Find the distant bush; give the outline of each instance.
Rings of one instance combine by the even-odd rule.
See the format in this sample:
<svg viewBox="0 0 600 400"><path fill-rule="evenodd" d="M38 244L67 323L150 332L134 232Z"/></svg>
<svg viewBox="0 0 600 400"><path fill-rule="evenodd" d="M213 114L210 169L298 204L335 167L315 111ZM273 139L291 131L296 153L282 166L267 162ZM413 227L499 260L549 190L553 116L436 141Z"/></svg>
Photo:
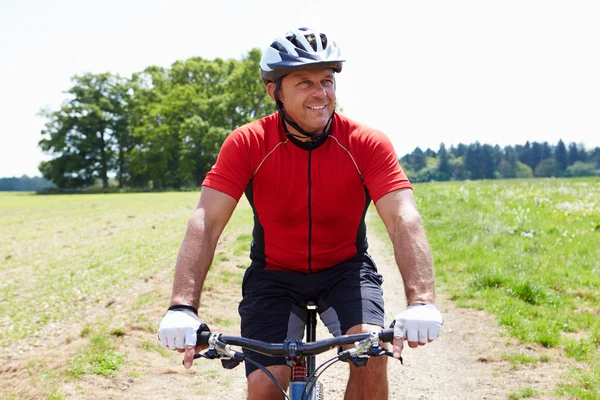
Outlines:
<svg viewBox="0 0 600 400"><path fill-rule="evenodd" d="M533 176L533 172L531 168L527 165L523 163L517 161L516 166L516 177L519 178L532 178Z"/></svg>
<svg viewBox="0 0 600 400"><path fill-rule="evenodd" d="M564 174L565 177L578 177L595 176L599 175L598 171L595 169L595 165L592 163L586 163L578 161L572 165L567 168Z"/></svg>
<svg viewBox="0 0 600 400"><path fill-rule="evenodd" d="M553 158L548 158L543 160L535 167L534 174L537 177L556 177L558 168L556 160Z"/></svg>
<svg viewBox="0 0 600 400"><path fill-rule="evenodd" d="M36 191L41 190L47 188L56 187L53 183L43 178L39 177L33 177L31 178L25 175L20 177L0 178L0 191Z"/></svg>

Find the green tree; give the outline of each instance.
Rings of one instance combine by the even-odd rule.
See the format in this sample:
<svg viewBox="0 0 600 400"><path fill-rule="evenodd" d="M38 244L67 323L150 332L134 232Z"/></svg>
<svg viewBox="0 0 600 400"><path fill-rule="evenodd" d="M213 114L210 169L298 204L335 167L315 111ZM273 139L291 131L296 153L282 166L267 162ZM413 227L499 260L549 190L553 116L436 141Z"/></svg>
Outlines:
<svg viewBox="0 0 600 400"><path fill-rule="evenodd" d="M449 156L444 144L441 142L438 152L439 159L438 172L437 180L444 181L450 180L452 175L452 171L450 163Z"/></svg>
<svg viewBox="0 0 600 400"><path fill-rule="evenodd" d="M507 160L502 160L500 162L497 170L501 178L513 178L517 175L516 174L515 168L511 166Z"/></svg>
<svg viewBox="0 0 600 400"><path fill-rule="evenodd" d="M572 141L569 145L568 150L568 164L569 166L574 164L575 162L580 161L584 161L582 156L581 155L577 145L573 142Z"/></svg>
<svg viewBox="0 0 600 400"><path fill-rule="evenodd" d="M506 161L506 165L503 164L498 166L499 172L502 166L502 172L499 173L505 178L516 178L516 164L518 161L518 157L517 150L511 146L507 146L504 150L504 160Z"/></svg>
<svg viewBox="0 0 600 400"><path fill-rule="evenodd" d="M452 177L453 180L465 180L470 178L469 173L466 169L464 161L464 157L457 157L451 161Z"/></svg>
<svg viewBox="0 0 600 400"><path fill-rule="evenodd" d="M586 163L578 161L566 169L565 174L566 177L578 177L593 176L598 174L593 163Z"/></svg>
<svg viewBox="0 0 600 400"><path fill-rule="evenodd" d="M481 149L481 155L480 153L481 161L481 174L483 179L495 179L495 163L494 148L488 144L484 144Z"/></svg>
<svg viewBox="0 0 600 400"><path fill-rule="evenodd" d="M115 152L118 146L118 130L122 127L115 121L121 118L120 111L116 105L120 100L115 99L113 93L116 86L124 84L122 78L107 73L101 74L88 74L73 77L74 86L68 91L72 98L65 102L58 111L43 110L40 114L47 119L39 145L45 153L56 156L54 159L40 163L40 170L45 178L53 182L60 187L78 187L92 184L97 179L101 179L104 187L108 187L108 173L115 165Z"/></svg>
<svg viewBox="0 0 600 400"><path fill-rule="evenodd" d="M566 147L564 143L561 138L558 143L556 147L555 156L557 167L557 175L562 176L568 165L568 155Z"/></svg>
<svg viewBox="0 0 600 400"><path fill-rule="evenodd" d="M527 164L533 169L531 170L535 170L536 166L540 163L543 158L543 148L541 144L537 142L533 142L531 146L530 155L528 159L529 163Z"/></svg>
<svg viewBox="0 0 600 400"><path fill-rule="evenodd" d="M516 165L516 177L519 178L531 178L533 177L533 173L531 168L527 165L521 162L517 162Z"/></svg>
<svg viewBox="0 0 600 400"><path fill-rule="evenodd" d="M468 148L468 146L464 144L460 143L459 143L456 148L453 146L451 146L450 151L456 158L460 157L464 157L466 155Z"/></svg>
<svg viewBox="0 0 600 400"><path fill-rule="evenodd" d="M37 177L33 177L31 178L26 175L24 175L19 178L15 177L4 178L0 178L0 191L36 191L48 188L55 187L52 183L43 178Z"/></svg>
<svg viewBox="0 0 600 400"><path fill-rule="evenodd" d="M516 148L518 152L519 161L531 167L532 162L531 161L531 145L529 141L528 140L524 146L516 146Z"/></svg>
<svg viewBox="0 0 600 400"><path fill-rule="evenodd" d="M154 67L148 68L142 73L134 75L135 111L136 119L134 136L140 138L140 145L135 149L133 158L136 168L135 182L140 183L152 181L155 187L179 187L183 185L200 184L215 160L223 140L230 131L254 119L262 117L275 111L274 104L268 96L259 74L260 50L254 49L241 60L206 60L198 57L174 63L170 70Z"/></svg>
<svg viewBox="0 0 600 400"><path fill-rule="evenodd" d="M547 158L538 163L534 171L534 175L537 177L552 177L557 176L557 172L558 168L555 158Z"/></svg>
<svg viewBox="0 0 600 400"><path fill-rule="evenodd" d="M600 147L596 147L591 154L590 159L589 157L589 162L591 162L595 163L595 168L600 170Z"/></svg>
<svg viewBox="0 0 600 400"><path fill-rule="evenodd" d="M410 165L411 169L418 171L426 167L427 163L427 158L424 152L418 147L416 147L412 153L410 159Z"/></svg>
<svg viewBox="0 0 600 400"><path fill-rule="evenodd" d="M476 180L484 178L483 167L483 160L482 147L480 143L476 141L476 143L469 145L464 161L465 163L465 167L468 172L471 179Z"/></svg>

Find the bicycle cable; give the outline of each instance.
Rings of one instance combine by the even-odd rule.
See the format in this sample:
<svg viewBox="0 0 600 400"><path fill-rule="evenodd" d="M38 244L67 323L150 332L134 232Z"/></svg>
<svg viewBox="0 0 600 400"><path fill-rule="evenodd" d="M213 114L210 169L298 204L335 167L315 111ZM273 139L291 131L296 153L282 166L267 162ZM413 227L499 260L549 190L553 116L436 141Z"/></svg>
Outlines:
<svg viewBox="0 0 600 400"><path fill-rule="evenodd" d="M253 360L242 353L235 351L235 353L240 354L243 361L248 362L255 366L264 372L277 386L282 393L284 399L290 400L288 396L283 388L271 372L265 367L261 364ZM207 356L206 353L200 353L194 355L194 359L198 358L202 358L213 359L214 357Z"/></svg>
<svg viewBox="0 0 600 400"><path fill-rule="evenodd" d="M283 388L279 383L272 373L265 367L261 364L245 356L244 357L244 361L249 362L253 365L260 369L268 375L270 379L274 382L282 393L284 399L290 400L289 396L288 396Z"/></svg>
<svg viewBox="0 0 600 400"><path fill-rule="evenodd" d="M324 362L312 373L308 379L304 389L302 393L301 400L305 400L305 394L307 400L309 395L316 385L317 382L320 377L327 369L338 361L340 359L336 356ZM322 367L323 369L320 373L319 371Z"/></svg>
<svg viewBox="0 0 600 400"><path fill-rule="evenodd" d="M330 367L337 362L340 361L339 355L328 360L323 362L311 375L308 379L301 397L301 400L305 400L305 394L306 396L306 400L311 392L316 385L321 375ZM381 353L371 356L380 356L385 355L394 358L393 353L387 350L383 350ZM402 356L399 360L403 365ZM324 369L319 372L322 367Z"/></svg>

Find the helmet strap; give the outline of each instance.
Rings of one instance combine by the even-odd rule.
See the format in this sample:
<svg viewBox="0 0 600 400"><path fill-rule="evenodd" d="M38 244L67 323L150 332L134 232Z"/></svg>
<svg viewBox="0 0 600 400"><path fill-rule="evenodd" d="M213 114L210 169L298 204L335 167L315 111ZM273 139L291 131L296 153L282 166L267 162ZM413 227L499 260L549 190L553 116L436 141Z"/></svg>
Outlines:
<svg viewBox="0 0 600 400"><path fill-rule="evenodd" d="M274 96L276 100L276 107L281 117L284 121L283 125L286 136L291 137L299 138L301 139L306 137L310 138L312 142L324 141L329 135L331 128L333 118L335 114L335 111L333 112L325 126L322 133L318 134L306 132L294 121L290 119L287 115L284 110L283 103L280 101L278 96L280 89L282 78L277 80L275 89ZM286 124L288 124L294 128L301 136L290 133Z"/></svg>

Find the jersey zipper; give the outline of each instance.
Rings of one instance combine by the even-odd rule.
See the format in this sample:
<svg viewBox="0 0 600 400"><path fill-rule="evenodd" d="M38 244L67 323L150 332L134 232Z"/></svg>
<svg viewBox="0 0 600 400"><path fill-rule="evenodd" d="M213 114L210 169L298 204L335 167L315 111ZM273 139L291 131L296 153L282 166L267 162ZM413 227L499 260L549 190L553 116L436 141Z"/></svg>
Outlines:
<svg viewBox="0 0 600 400"><path fill-rule="evenodd" d="M311 162L312 150L309 150L308 159L308 272L312 274L312 218L311 197L312 188L311 183Z"/></svg>

